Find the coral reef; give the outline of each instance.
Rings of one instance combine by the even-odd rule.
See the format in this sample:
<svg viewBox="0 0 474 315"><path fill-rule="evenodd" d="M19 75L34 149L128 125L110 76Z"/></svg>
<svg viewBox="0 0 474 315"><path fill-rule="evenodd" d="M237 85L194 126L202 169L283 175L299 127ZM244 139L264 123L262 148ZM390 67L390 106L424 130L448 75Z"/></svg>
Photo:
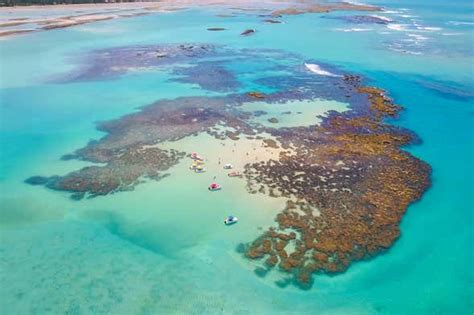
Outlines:
<svg viewBox="0 0 474 315"><path fill-rule="evenodd" d="M393 22L392 20L384 17L375 16L367 15L351 15L347 16L325 16L325 18L337 19L342 20L349 23L356 24L379 24L386 25Z"/></svg>
<svg viewBox="0 0 474 315"><path fill-rule="evenodd" d="M158 148L144 148L137 146L122 150L125 151L113 159L104 166L89 166L70 173L62 177L58 176L48 177L35 176L26 180L26 182L35 185L44 185L52 189L73 192L72 199L81 199L86 195L90 197L101 195L106 195L113 192L130 190L138 183L140 178L147 178L159 180L167 176L164 172L179 161L186 154L172 150L168 151L162 150Z"/></svg>
<svg viewBox="0 0 474 315"><path fill-rule="evenodd" d="M278 266L282 270L293 273L298 284L304 287L311 285L311 274L315 272L343 272L352 261L367 258L389 247L399 236L399 223L409 204L419 199L429 185L430 166L399 148L412 140L411 134L387 125L382 121L383 117L395 115L401 108L393 104L380 89L369 87L359 87L358 91L367 95L370 101L371 115L349 117L337 113L325 120L323 125L316 127L287 129L282 132L273 132L281 143L296 147L296 154L289 156L283 153L279 159L247 166L245 172L250 192L272 191L289 198L287 206L277 217L278 227L270 229L248 246L246 256L252 259L265 258L266 267ZM293 250L285 249L292 239Z"/></svg>
<svg viewBox="0 0 474 315"><path fill-rule="evenodd" d="M262 93L257 91L251 91L253 92L248 92L247 95L248 95L255 98L260 99L264 99L265 97L266 96Z"/></svg>
<svg viewBox="0 0 474 315"><path fill-rule="evenodd" d="M222 106L226 104L225 98L191 97L160 101L136 113L125 116L117 120L99 124L98 129L109 134L98 141L92 141L85 147L63 157L65 159L80 159L98 163L106 163L106 166L89 166L61 177L57 176L46 178L34 176L25 181L35 185L42 184L52 189L68 191L74 193L73 198L79 199L86 195L90 197L132 189L142 177L158 180L162 178L162 173L177 163L186 153L172 150L168 152L159 148L159 143L166 141L175 141L192 134L205 131L219 138L225 136L237 141L239 133L252 134L252 129L226 111ZM235 133L227 132L223 135L208 129L222 121L228 126L235 128L239 132Z"/></svg>
<svg viewBox="0 0 474 315"><path fill-rule="evenodd" d="M408 206L419 198L430 184L430 166L403 150L403 146L417 139L411 132L389 124L384 120L396 117L402 108L394 103L381 89L364 85L360 76L344 74L328 65L317 63L322 68L330 70L333 76L316 76L302 67L303 61L297 56L274 50L234 50L200 44L117 48L95 52L87 58L90 63L73 77L72 81L119 75L134 67L171 66L170 72L182 75L179 80L196 84L209 91L235 91L222 96L201 96L164 99L144 107L138 111L114 120L98 123L98 129L106 133L104 137L71 154L64 155L63 159L79 159L103 164L84 168L65 175L48 177L34 176L26 180L30 184L71 192L73 198L92 197L132 189L143 178L160 180L187 153L162 149L161 143L177 141L185 137L204 132L220 140L238 141L242 138L262 140L262 148L278 149L278 155L247 163L243 173L249 192L287 199L287 205L276 217L277 226L268 229L257 239L243 247L247 258L261 260L263 265L256 270L256 274L263 277L274 267L292 274L294 281L303 287L310 287L313 272L343 272L353 261L368 258L390 247L400 234L399 223ZM349 110L342 112L331 112L320 118L321 123L305 127L280 127L276 117L270 117L266 120L274 124L270 127L257 122L252 118L268 114L258 108L252 112L245 111L243 104L264 102L285 115L296 115L302 112L278 110L278 106L297 100L309 100L325 99L347 103ZM260 75L251 82L253 86L259 86L265 94L257 91L236 93L240 86L237 73L230 70L228 63L248 61L262 65ZM187 62L194 65L183 70L179 65ZM282 286L289 285L289 280L277 282Z"/></svg>
<svg viewBox="0 0 474 315"><path fill-rule="evenodd" d="M334 2L336 3L303 5L295 7L291 7L283 9L279 9L272 12L272 16L277 17L284 15L296 15L308 13L328 13L332 11L381 11L381 8L375 6L356 4L345 2Z"/></svg>

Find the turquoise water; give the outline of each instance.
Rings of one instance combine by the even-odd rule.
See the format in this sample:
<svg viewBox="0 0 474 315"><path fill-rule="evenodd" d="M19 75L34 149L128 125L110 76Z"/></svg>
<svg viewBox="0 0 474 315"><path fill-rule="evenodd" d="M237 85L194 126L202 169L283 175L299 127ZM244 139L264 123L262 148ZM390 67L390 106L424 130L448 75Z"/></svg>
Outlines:
<svg viewBox="0 0 474 315"><path fill-rule="evenodd" d="M218 18L219 9L190 10L102 22L71 28L31 34L1 41L0 99L1 161L0 167L1 261L0 312L7 314L146 314L167 313L219 314L223 313L252 314L470 314L474 311L473 232L473 93L473 7L469 1L456 1L445 5L420 0L401 2L384 1L380 3L396 13L378 14L393 18L404 29L394 30L382 25L353 25L315 15L284 17L285 24L267 25L251 14L230 18ZM309 61L315 60L365 75L372 84L387 89L392 97L407 108L394 123L412 130L421 137L423 143L406 149L431 164L433 185L420 201L410 207L402 222L402 236L388 252L368 261L353 264L345 273L335 276L315 275L313 289L304 291L292 286L283 289L273 283L281 276L277 270L262 279L253 273L254 266L234 250L239 243L252 240L273 223L275 215L285 205L283 200L245 194L245 182L222 178L223 191L212 195L200 190L208 184L208 177L189 173L187 162L178 164L171 170L172 176L160 182L151 181L137 186L135 190L92 199L73 201L64 193L25 184L24 179L37 174L65 174L88 163L76 161L60 161L61 156L83 146L102 135L95 127L95 122L116 118L162 98L211 94L192 85L173 82L167 72L132 73L110 80L59 84L51 83L54 78L80 66L74 59L93 49L140 44L177 43L184 42L215 43L240 48L275 48L297 53ZM230 229L222 225L223 208L238 213L241 222ZM237 35L246 28L256 28L258 33L246 39ZM216 152L221 144L208 141L208 153ZM206 27L227 27L225 32L207 32ZM408 33L423 36L416 44ZM371 29L356 32L353 28Z"/></svg>

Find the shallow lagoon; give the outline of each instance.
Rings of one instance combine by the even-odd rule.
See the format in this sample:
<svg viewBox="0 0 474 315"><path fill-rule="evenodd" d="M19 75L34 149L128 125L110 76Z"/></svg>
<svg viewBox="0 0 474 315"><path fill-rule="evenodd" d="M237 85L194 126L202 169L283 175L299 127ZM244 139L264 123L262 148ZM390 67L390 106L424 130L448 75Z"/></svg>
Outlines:
<svg viewBox="0 0 474 315"><path fill-rule="evenodd" d="M344 112L347 108L343 103L333 101L321 100L314 101L296 101L279 104L270 104L263 102L258 102L243 104L242 110L254 113L261 111L266 113L253 118L254 123L258 123L267 127L278 128L287 127L308 126L318 124L320 121L319 117L324 116L330 111ZM277 119L273 123L269 120L273 118Z"/></svg>
<svg viewBox="0 0 474 315"><path fill-rule="evenodd" d="M2 282L10 284L1 287L2 311L6 313L221 313L237 313L406 314L470 314L472 310L472 228L472 98L422 87L420 80L469 91L472 81L472 45L472 27L450 26L449 22L465 18L464 13L445 8L428 12L421 3L403 5L428 26L455 28L466 37L443 36L437 32L427 32L433 39L419 48L421 55L400 54L383 43L406 38L405 32L386 33L384 25L371 32L342 32L335 29L349 27L340 21L324 19L317 15L285 17L286 24L268 25L253 16L243 15L228 19L216 18L213 11L195 10L110 21L17 37L0 43L2 58L1 87L1 134ZM295 52L311 60L317 60L366 75L374 85L384 87L406 110L395 123L413 130L424 143L408 149L433 167L433 185L420 202L410 207L402 222L402 237L388 252L369 261L353 264L345 274L334 276L316 276L313 288L307 292L292 286L282 289L273 282L282 276L276 270L263 279L254 275L254 264L244 259L234 248L243 240L250 240L259 234L259 227L266 228L283 205L279 200L245 194L245 183L237 179L223 178L225 190L210 195L206 188L210 178L219 168L210 168L206 174L189 173L188 160L175 166L171 176L159 182L149 181L130 191L77 202L69 199L67 194L24 184L22 180L34 174L65 174L86 162L60 161L60 157L101 136L94 122L116 118L162 98L210 93L189 85L170 82L167 73L134 73L111 80L63 84L45 83L48 79L74 68L73 56L92 49L137 44L179 42L194 42L199 41L242 47L279 48ZM238 225L225 228L221 219L230 211L242 218ZM243 39L238 36L239 31L252 27L259 29L254 36ZM223 26L230 30L225 32L206 32L206 27ZM205 156L214 156L220 144L215 143ZM295 41L294 37L304 28L306 39ZM205 147L208 140L197 138L196 142Z"/></svg>

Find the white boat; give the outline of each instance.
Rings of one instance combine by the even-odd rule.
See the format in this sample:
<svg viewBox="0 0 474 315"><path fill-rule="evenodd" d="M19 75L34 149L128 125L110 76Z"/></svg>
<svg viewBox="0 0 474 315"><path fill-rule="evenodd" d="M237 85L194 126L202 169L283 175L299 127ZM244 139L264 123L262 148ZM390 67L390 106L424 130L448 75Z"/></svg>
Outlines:
<svg viewBox="0 0 474 315"><path fill-rule="evenodd" d="M224 221L225 226L226 225L230 225L234 224L238 222L238 218L234 216L230 215L231 216L226 217Z"/></svg>
<svg viewBox="0 0 474 315"><path fill-rule="evenodd" d="M224 169L232 169L233 167L233 165L229 163L228 163L224 165Z"/></svg>

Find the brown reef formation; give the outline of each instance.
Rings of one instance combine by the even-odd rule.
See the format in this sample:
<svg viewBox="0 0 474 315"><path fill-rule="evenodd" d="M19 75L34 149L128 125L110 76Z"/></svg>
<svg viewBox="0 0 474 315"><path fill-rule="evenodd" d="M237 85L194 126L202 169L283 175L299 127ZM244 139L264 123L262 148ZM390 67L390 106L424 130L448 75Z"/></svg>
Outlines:
<svg viewBox="0 0 474 315"><path fill-rule="evenodd" d="M257 91L251 91L253 92L248 92L247 95L257 99L263 99L265 98L265 94L262 93Z"/></svg>
<svg viewBox="0 0 474 315"><path fill-rule="evenodd" d="M308 13L328 13L332 11L381 11L381 8L374 6L358 4L349 3L345 2L338 2L330 4L314 4L306 5L295 7L291 7L283 9L279 9L272 12L272 16L277 17L284 15L296 15Z"/></svg>
<svg viewBox="0 0 474 315"><path fill-rule="evenodd" d="M130 190L138 183L140 178L146 178L158 180L169 175L164 172L179 161L186 154L173 150L168 151L157 148L144 148L137 146L125 149L123 153L112 159L104 166L90 166L68 174L67 176L61 177L54 176L49 178L45 177L37 176L29 178L26 182L35 185L43 184L52 189L68 191L73 192L72 199L82 199L86 194L90 197L109 194L114 192Z"/></svg>
<svg viewBox="0 0 474 315"><path fill-rule="evenodd" d="M303 287L311 285L311 274L318 272L336 273L344 271L352 261L367 258L389 247L400 236L399 223L409 204L419 199L430 183L430 166L399 148L412 140L412 135L383 123L383 117L396 115L402 107L396 105L379 89L371 87L359 87L358 91L367 95L370 101L370 113L365 116L346 116L342 114L333 114L321 126L289 129L276 132L277 138L284 146L296 148L293 155L282 153L279 159L246 166L245 172L250 193L264 192L272 195L288 197L287 207L276 217L278 228L271 228L247 247L246 256L252 259L264 259L267 269L275 266L294 275L296 282ZM345 80L354 80L353 76Z"/></svg>
<svg viewBox="0 0 474 315"><path fill-rule="evenodd" d="M72 199L80 199L85 196L94 197L120 191L132 190L143 178L158 180L167 176L166 171L184 157L186 153L173 150L167 151L159 148L159 144L164 141L175 141L187 136L201 132L207 132L219 139L226 138L237 140L240 133L250 135L255 132L240 119L247 115L231 113L223 106L227 103L225 98L190 97L171 100L163 100L144 108L139 112L125 116L117 120L100 123L98 129L108 134L98 141L92 141L85 147L72 154L64 155L63 159L79 159L97 163L104 163L104 166L89 166L62 176L54 176L50 177L36 176L31 177L25 181L33 185L44 185L52 189L72 192ZM219 132L210 129L220 123L235 128L236 132L225 131Z"/></svg>

